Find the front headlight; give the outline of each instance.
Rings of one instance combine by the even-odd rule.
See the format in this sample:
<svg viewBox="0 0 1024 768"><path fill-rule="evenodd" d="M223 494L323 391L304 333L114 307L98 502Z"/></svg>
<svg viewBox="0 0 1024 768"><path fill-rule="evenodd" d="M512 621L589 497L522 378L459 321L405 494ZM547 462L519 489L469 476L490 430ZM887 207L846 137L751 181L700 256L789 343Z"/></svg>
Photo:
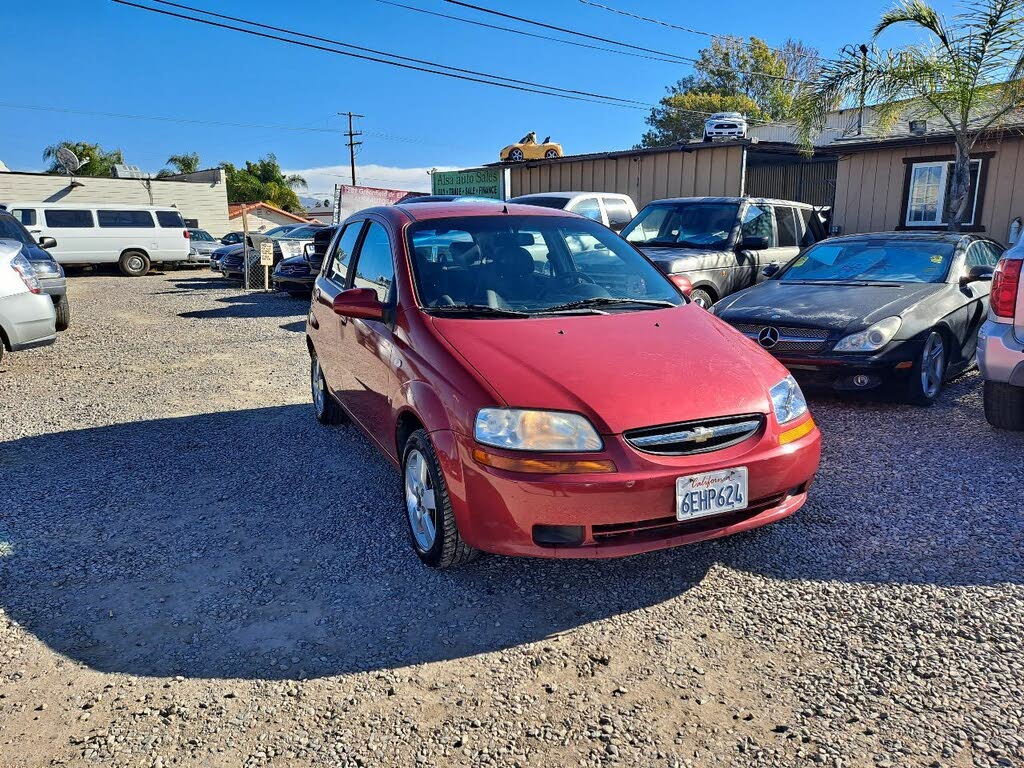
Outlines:
<svg viewBox="0 0 1024 768"><path fill-rule="evenodd" d="M792 421L807 413L808 409L806 400L798 384L792 376L788 376L770 389L770 395L777 420L781 425Z"/></svg>
<svg viewBox="0 0 1024 768"><path fill-rule="evenodd" d="M62 277L62 270L59 264L54 261L32 261L32 267L38 277L45 278Z"/></svg>
<svg viewBox="0 0 1024 768"><path fill-rule="evenodd" d="M486 408L479 411L475 423L475 440L481 444L515 450L573 452L600 451L603 447L603 442L594 428L586 418L576 413L496 408Z"/></svg>
<svg viewBox="0 0 1024 768"><path fill-rule="evenodd" d="M846 336L836 344L834 351L843 352L873 352L882 348L891 341L901 327L901 319L897 315L879 321L863 331Z"/></svg>

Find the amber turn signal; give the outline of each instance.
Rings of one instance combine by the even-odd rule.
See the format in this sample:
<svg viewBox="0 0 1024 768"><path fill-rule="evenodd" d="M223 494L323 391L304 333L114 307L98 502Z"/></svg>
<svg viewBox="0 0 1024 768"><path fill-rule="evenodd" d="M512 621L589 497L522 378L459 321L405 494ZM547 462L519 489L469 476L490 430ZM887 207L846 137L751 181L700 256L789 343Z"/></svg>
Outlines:
<svg viewBox="0 0 1024 768"><path fill-rule="evenodd" d="M780 433L778 440L780 445L785 445L801 438L813 431L816 426L812 418L808 418L805 422L794 428Z"/></svg>
<svg viewBox="0 0 1024 768"><path fill-rule="evenodd" d="M481 464L507 471L541 474L578 474L615 472L616 468L614 462L610 460L555 460L528 458L512 458L493 454L477 447L473 452L474 459Z"/></svg>

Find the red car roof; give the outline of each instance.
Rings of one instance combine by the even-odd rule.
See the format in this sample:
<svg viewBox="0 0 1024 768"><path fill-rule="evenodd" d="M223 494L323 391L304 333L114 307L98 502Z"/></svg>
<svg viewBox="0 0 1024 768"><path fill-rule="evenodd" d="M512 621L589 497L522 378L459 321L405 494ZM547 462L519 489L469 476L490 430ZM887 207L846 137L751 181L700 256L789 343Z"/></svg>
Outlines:
<svg viewBox="0 0 1024 768"><path fill-rule="evenodd" d="M402 207L400 203L388 208L401 210L409 219L418 221L442 218L500 215L507 211L507 215L526 216L549 216L554 217L577 216L563 210L513 203L506 203L496 200L492 202L446 202L424 203Z"/></svg>

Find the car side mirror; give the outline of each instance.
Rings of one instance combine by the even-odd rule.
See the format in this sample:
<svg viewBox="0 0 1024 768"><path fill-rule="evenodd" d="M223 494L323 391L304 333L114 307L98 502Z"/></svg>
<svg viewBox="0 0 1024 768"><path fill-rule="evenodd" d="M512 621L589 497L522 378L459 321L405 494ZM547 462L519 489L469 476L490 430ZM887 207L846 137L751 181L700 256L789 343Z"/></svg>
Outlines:
<svg viewBox="0 0 1024 768"><path fill-rule="evenodd" d="M39 238L38 243L40 247L44 249L48 249L56 247L57 241L53 237L47 236Z"/></svg>
<svg viewBox="0 0 1024 768"><path fill-rule="evenodd" d="M960 277L959 282L961 286L965 286L971 283L981 281L990 281L993 279L994 269L992 266L982 265L976 265L971 267L966 274Z"/></svg>
<svg viewBox="0 0 1024 768"><path fill-rule="evenodd" d="M352 288L338 293L333 303L333 311L339 316L371 320L383 320L385 307L378 298L375 290L368 288Z"/></svg>
<svg viewBox="0 0 1024 768"><path fill-rule="evenodd" d="M314 254L314 243L306 243L303 247L303 259L309 264Z"/></svg>
<svg viewBox="0 0 1024 768"><path fill-rule="evenodd" d="M770 278L778 274L781 270L780 264L775 263L769 263L763 270L763 275L768 278Z"/></svg>
<svg viewBox="0 0 1024 768"><path fill-rule="evenodd" d="M743 250L763 250L769 248L769 240L767 236L747 236L742 239L739 247Z"/></svg>

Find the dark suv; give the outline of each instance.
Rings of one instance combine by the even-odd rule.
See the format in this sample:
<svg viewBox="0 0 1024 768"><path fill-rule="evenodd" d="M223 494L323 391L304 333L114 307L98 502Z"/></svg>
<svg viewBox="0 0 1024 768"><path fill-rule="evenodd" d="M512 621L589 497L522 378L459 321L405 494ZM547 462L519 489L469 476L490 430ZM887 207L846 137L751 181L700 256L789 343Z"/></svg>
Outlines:
<svg viewBox="0 0 1024 768"><path fill-rule="evenodd" d="M45 249L55 247L56 241L51 237L43 237L37 242L18 220L6 210L0 209L0 238L21 243L24 256L30 261L43 292L52 298L56 313L56 331L65 331L70 325L70 307L66 292L66 281L64 272L61 266Z"/></svg>
<svg viewBox="0 0 1024 768"><path fill-rule="evenodd" d="M693 286L690 296L694 303L707 307L727 295L752 285L778 270L798 255L801 248L813 244L827 235L820 209L804 203L748 197L699 197L656 200L645 206L621 233L625 239L641 249L665 274L685 276Z"/></svg>

